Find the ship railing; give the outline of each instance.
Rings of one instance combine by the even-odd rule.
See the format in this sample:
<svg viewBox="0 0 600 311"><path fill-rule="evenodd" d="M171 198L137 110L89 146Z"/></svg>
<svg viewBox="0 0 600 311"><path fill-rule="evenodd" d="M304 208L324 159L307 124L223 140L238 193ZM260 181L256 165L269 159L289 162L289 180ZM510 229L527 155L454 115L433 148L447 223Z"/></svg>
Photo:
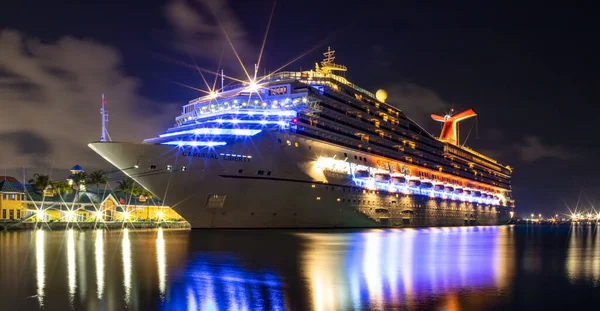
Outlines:
<svg viewBox="0 0 600 311"><path fill-rule="evenodd" d="M375 95L371 92L362 88L357 85L352 83L345 78L334 74L328 74L312 71L299 72L287 71L284 71L264 76L256 78L261 83L283 80L305 80L310 81L316 79L330 79L347 86L357 91L367 95L375 99ZM237 83L223 88L222 92L228 91L243 87L247 85L247 83Z"/></svg>

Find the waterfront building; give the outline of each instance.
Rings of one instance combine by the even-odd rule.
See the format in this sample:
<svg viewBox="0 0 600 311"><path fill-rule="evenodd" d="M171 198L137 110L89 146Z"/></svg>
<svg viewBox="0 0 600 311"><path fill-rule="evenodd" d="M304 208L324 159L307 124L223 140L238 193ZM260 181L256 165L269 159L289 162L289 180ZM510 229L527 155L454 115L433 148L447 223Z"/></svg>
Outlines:
<svg viewBox="0 0 600 311"><path fill-rule="evenodd" d="M0 220L5 221L13 221L20 220L24 215L25 208L23 204L24 196L22 185L15 178L7 176L0 176Z"/></svg>
<svg viewBox="0 0 600 311"><path fill-rule="evenodd" d="M36 192L30 185L26 185L27 193L25 202L27 213L40 221L94 221L98 220L107 221L182 221L183 218L157 198L135 197L122 192L117 192L107 189L99 189L89 188L84 191L76 191L66 194L58 194L51 191Z"/></svg>

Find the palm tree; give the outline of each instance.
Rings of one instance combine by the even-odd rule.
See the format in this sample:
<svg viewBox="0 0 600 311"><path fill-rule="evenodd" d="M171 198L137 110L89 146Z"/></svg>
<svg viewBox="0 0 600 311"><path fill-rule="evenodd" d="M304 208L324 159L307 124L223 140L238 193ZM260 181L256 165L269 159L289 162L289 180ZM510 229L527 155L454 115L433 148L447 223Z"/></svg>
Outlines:
<svg viewBox="0 0 600 311"><path fill-rule="evenodd" d="M99 185L102 184L106 184L109 182L103 170L96 170L89 174L87 181L88 184L94 184L97 186L96 189L99 190Z"/></svg>
<svg viewBox="0 0 600 311"><path fill-rule="evenodd" d="M125 179L117 182L117 186L116 190L119 191L124 192L124 193L129 195L130 197L126 200L130 201L131 197L138 197L141 193L143 191L132 178L129 177ZM128 203L127 203L125 208L128 208Z"/></svg>
<svg viewBox="0 0 600 311"><path fill-rule="evenodd" d="M132 196L138 196L140 195L142 191L140 187L138 186L134 180L129 177L125 179L117 182L117 191L119 191L123 192Z"/></svg>
<svg viewBox="0 0 600 311"><path fill-rule="evenodd" d="M52 182L51 184L52 190L54 193L59 195L64 194L69 194L73 192L73 190L72 186L69 185L68 182L60 181L56 181L58 182Z"/></svg>
<svg viewBox="0 0 600 311"><path fill-rule="evenodd" d="M74 174L70 177L73 182L74 185L79 189L80 186L83 185L85 186L86 183L87 173L86 173L82 171Z"/></svg>
<svg viewBox="0 0 600 311"><path fill-rule="evenodd" d="M34 173L33 177L28 182L34 186L35 190L39 193L41 193L47 186L51 184L51 179L49 175L45 174Z"/></svg>

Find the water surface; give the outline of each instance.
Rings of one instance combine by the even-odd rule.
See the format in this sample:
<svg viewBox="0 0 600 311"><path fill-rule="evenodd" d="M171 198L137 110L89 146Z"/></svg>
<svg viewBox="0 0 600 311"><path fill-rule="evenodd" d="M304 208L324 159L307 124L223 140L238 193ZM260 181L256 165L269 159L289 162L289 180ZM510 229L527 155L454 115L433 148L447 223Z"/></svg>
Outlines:
<svg viewBox="0 0 600 311"><path fill-rule="evenodd" d="M346 231L224 230L167 230L25 231L0 233L0 302L12 310L122 310L382 310L423 309L460 310L588 307L600 302L600 233L592 226L567 227L504 226L500 227L477 227Z"/></svg>

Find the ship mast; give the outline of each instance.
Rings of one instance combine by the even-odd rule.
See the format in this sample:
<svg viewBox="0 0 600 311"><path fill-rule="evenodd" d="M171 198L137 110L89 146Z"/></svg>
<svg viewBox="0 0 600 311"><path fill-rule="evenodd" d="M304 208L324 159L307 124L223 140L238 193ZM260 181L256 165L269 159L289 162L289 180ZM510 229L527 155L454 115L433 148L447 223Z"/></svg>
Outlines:
<svg viewBox="0 0 600 311"><path fill-rule="evenodd" d="M105 99L104 92L102 95L102 106L100 111L102 120L101 124L102 124L101 134L100 141L102 142L106 142L106 138L108 137L108 141L112 141L112 140L107 130L106 124L108 121L108 114L105 107L106 100Z"/></svg>
<svg viewBox="0 0 600 311"><path fill-rule="evenodd" d="M331 72L335 71L339 71L343 72L347 71L347 67L343 65L336 64L334 63L335 57L335 50L331 50L330 46L327 51L323 53L324 57L324 58L320 63L320 67L318 63L316 65L316 71L319 72L327 74L333 73Z"/></svg>

